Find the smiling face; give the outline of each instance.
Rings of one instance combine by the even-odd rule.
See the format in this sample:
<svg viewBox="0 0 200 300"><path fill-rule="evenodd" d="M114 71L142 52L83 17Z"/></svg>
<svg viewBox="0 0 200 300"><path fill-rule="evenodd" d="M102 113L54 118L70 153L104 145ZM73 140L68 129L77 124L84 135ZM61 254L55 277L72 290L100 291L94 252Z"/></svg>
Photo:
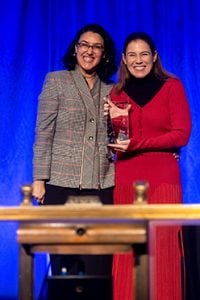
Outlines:
<svg viewBox="0 0 200 300"><path fill-rule="evenodd" d="M152 69L153 65L157 58L157 53L152 53L148 43L147 43L141 39L136 39L138 40L134 40L129 43L126 49L126 51L123 55L122 58L127 67L127 68L131 74L137 78L142 78L148 75Z"/></svg>
<svg viewBox="0 0 200 300"><path fill-rule="evenodd" d="M81 35L77 44L75 48L77 63L80 69L80 70L83 75L87 74L91 74L95 72L97 66L98 66L102 59L104 51L104 41L102 37L98 33L94 33L89 31Z"/></svg>

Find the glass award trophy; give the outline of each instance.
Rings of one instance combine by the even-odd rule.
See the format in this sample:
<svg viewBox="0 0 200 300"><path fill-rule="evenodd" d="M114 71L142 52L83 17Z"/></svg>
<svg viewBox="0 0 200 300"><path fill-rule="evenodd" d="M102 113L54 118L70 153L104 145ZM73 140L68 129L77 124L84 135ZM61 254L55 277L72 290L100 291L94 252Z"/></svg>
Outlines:
<svg viewBox="0 0 200 300"><path fill-rule="evenodd" d="M115 128L116 126L116 134L115 138L122 141L122 140L126 140L129 139L129 119L128 110L129 112L128 106L128 102L120 102L116 103L116 105L119 109L117 117L113 119L112 123L116 123Z"/></svg>

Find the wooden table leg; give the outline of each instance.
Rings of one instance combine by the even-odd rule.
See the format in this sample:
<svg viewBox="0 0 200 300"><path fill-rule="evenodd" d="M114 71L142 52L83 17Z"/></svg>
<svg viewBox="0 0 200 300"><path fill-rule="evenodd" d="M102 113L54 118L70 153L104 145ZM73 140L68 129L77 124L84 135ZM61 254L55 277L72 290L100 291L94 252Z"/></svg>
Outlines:
<svg viewBox="0 0 200 300"><path fill-rule="evenodd" d="M135 299L138 300L149 300L149 279L148 277L149 273L149 269L148 265L149 265L148 259L149 261L148 253L147 244L143 244L139 245L139 244L134 246L134 279Z"/></svg>
<svg viewBox="0 0 200 300"><path fill-rule="evenodd" d="M26 246L20 244L19 255L19 300L34 300L34 286L33 275L34 277L33 271L34 273L33 266L34 263L33 258L34 260L33 254L30 254L27 250L29 249L25 247Z"/></svg>

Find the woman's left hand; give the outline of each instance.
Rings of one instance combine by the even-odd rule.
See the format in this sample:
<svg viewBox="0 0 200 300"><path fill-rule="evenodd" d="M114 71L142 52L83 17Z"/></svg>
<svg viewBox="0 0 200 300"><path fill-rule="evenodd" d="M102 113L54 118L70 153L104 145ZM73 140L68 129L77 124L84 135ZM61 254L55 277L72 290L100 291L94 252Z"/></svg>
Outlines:
<svg viewBox="0 0 200 300"><path fill-rule="evenodd" d="M115 144L108 144L108 147L116 151L118 151L125 152L127 150L130 143L130 139L125 140L121 140L117 139Z"/></svg>

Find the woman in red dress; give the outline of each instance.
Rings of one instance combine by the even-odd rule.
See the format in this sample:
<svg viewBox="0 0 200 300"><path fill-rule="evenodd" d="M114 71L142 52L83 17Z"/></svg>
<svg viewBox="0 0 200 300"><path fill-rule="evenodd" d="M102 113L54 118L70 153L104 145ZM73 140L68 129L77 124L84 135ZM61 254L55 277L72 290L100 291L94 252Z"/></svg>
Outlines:
<svg viewBox="0 0 200 300"><path fill-rule="evenodd" d="M115 133L119 133L119 115L121 111L117 106L118 101L128 103L127 110L129 117L129 137L124 140L116 137L116 143L108 145L117 152L116 167L116 185L114 193L114 204L129 204L133 202L134 194L133 183L138 180L144 180L149 182L148 197L148 203L182 203L182 192L179 162L174 154L179 152L181 147L187 144L191 130L191 121L188 103L182 82L177 78L163 69L158 53L150 36L145 33L132 33L125 41L119 73L119 81L112 90L106 107L109 111ZM182 300L181 275L181 256L179 240L181 229L177 226L164 226L155 228L156 236L151 243L150 253L153 257L153 272L150 276L153 284L152 300ZM132 254L128 255L119 254L114 256L113 270L114 282L114 300L133 300L132 266L134 258Z"/></svg>

